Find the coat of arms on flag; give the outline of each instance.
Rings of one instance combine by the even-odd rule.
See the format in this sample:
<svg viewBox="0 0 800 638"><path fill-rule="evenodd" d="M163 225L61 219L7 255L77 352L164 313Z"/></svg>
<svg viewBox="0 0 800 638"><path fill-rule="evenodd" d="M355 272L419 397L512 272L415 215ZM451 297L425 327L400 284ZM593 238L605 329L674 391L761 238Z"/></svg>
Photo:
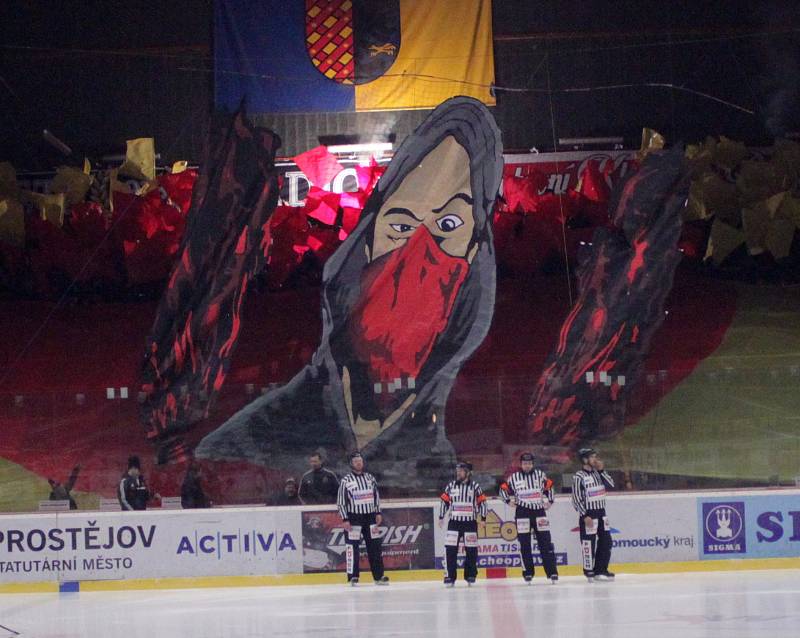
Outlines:
<svg viewBox="0 0 800 638"><path fill-rule="evenodd" d="M382 76L394 63L401 44L400 0L306 0L305 27L305 46L313 64L325 77L342 84L365 84Z"/></svg>

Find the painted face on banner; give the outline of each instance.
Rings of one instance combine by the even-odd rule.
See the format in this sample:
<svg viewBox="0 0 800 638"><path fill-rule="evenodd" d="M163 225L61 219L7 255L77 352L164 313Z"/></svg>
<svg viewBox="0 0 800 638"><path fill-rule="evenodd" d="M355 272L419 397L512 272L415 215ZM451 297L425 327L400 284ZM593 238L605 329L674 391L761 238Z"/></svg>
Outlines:
<svg viewBox="0 0 800 638"><path fill-rule="evenodd" d="M442 251L451 256L466 258L471 262L474 252L470 250L475 224L473 215L472 194L470 183L469 158L465 150L452 136L448 136L424 158L421 164L408 174L396 191L384 202L376 218L370 257L371 262L404 245L420 227L426 228Z"/></svg>
<svg viewBox="0 0 800 638"><path fill-rule="evenodd" d="M346 369L343 375L347 404L359 446L364 445L397 420L415 399L417 382L440 336L446 329L477 248L473 238L475 226L468 154L452 136L448 136L429 152L420 163L409 172L394 192L383 203L375 218L371 244L365 246L369 263L362 274L360 299L353 309L349 325L349 336L358 371ZM361 389L354 398L350 383L355 380ZM350 372L361 375L357 380Z"/></svg>

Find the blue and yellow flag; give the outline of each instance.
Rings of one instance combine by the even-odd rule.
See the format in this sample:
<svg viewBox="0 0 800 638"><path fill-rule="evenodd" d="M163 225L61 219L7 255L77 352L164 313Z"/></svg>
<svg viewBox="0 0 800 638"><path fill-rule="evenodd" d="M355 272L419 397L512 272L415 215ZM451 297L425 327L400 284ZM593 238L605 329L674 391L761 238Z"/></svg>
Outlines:
<svg viewBox="0 0 800 638"><path fill-rule="evenodd" d="M495 102L489 90L494 78L490 0L216 0L215 5L215 88L217 105L234 109L244 96L251 112L287 112L356 111L432 108L454 95L472 96L492 106Z"/></svg>

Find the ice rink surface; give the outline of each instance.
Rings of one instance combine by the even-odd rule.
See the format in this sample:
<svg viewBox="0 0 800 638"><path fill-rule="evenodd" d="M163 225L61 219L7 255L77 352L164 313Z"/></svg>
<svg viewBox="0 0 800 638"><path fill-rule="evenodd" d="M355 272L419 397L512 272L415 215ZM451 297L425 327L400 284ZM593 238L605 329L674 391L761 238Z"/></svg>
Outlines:
<svg viewBox="0 0 800 638"><path fill-rule="evenodd" d="M523 636L617 638L800 636L800 573L796 570L760 571L618 576L616 582L587 584L583 578L569 576L553 587L540 577L531 587L516 579L480 581L470 589L461 580L453 590L433 582L394 583L389 587L375 587L371 582L358 587L322 586L139 591L135 592L87 592L76 594L12 594L0 596L0 637L33 638L219 638L305 636L383 637L390 636L516 637Z"/></svg>

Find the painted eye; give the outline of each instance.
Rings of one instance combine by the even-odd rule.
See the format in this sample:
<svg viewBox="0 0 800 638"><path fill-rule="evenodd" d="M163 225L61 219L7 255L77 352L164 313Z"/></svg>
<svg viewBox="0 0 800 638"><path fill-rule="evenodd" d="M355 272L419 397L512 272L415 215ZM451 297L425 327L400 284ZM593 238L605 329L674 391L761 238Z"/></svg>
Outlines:
<svg viewBox="0 0 800 638"><path fill-rule="evenodd" d="M446 232L450 232L463 225L463 221L458 215L452 214L448 214L443 217L436 222L438 226L442 231Z"/></svg>
<svg viewBox="0 0 800 638"><path fill-rule="evenodd" d="M401 233L405 233L411 231L415 227L408 224L404 224L400 223L398 224L389 224L392 229L397 232Z"/></svg>

